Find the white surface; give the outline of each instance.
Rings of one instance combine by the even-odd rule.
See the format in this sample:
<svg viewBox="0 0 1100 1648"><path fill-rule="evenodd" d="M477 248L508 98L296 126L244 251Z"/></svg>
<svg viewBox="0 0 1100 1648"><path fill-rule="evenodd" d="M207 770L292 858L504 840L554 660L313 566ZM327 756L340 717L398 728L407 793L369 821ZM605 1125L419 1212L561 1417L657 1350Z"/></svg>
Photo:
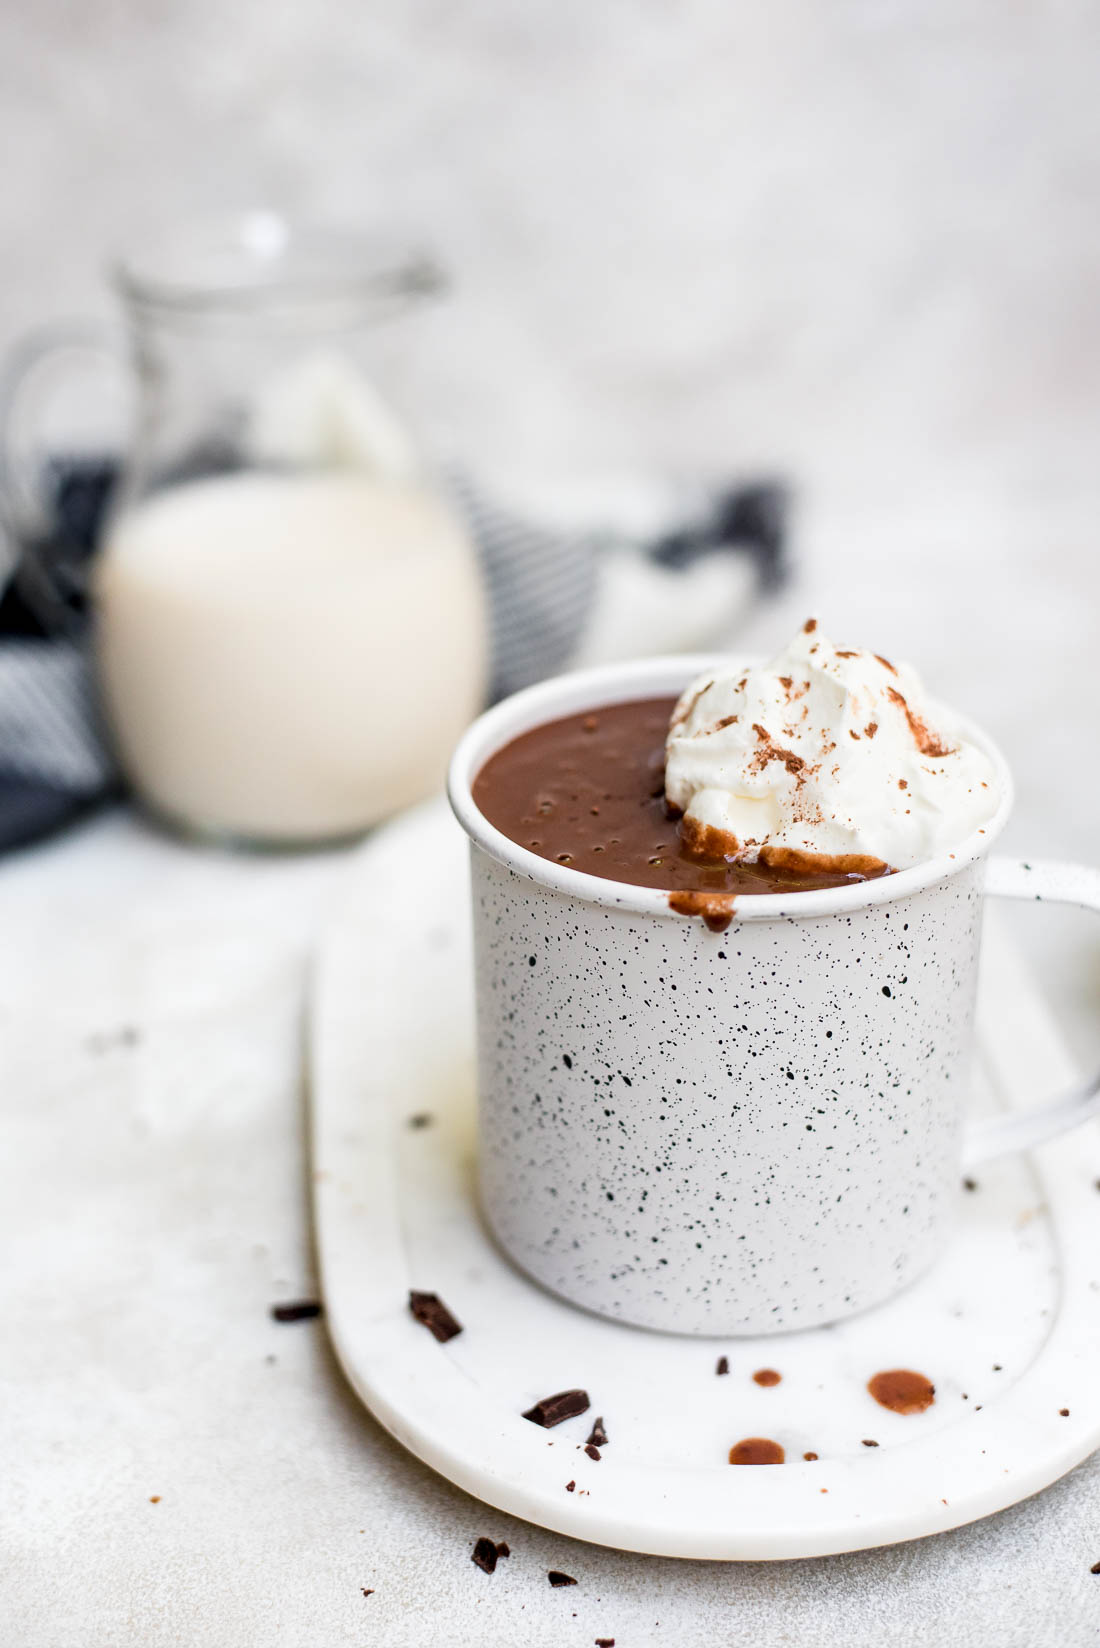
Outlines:
<svg viewBox="0 0 1100 1648"><path fill-rule="evenodd" d="M115 815L0 867L0 1059L5 1148L0 1153L0 1243L5 1254L0 1431L4 1638L25 1648L175 1648L332 1648L341 1643L423 1648L446 1619L449 1640L465 1648L515 1640L535 1648L587 1648L596 1636L613 1635L621 1648L699 1640L798 1644L798 1648L924 1648L947 1637L959 1648L1082 1648L1093 1640L1099 1600L1089 1565L1100 1558L1100 1460L1095 1458L1043 1494L988 1521L903 1548L791 1564L687 1564L599 1550L490 1511L417 1463L372 1421L338 1373L321 1324L274 1325L268 1305L313 1292L299 1069L303 969L309 937L342 897L347 858L248 862L182 849ZM480 1534L510 1541L514 1555L488 1579L468 1559ZM553 1593L544 1580L550 1566L575 1574L578 1587Z"/></svg>
<svg viewBox="0 0 1100 1648"><path fill-rule="evenodd" d="M472 974L464 877L465 844L438 803L393 825L365 849L320 954L311 1015L314 1202L328 1326L345 1371L374 1414L415 1454L491 1504L580 1539L663 1555L736 1559L816 1556L935 1533L1000 1509L1059 1476L1100 1443L1100 1404L1092 1359L1100 1339L1100 1272L1093 1239L1100 1150L1095 1128L1044 1152L1041 1168L1018 1156L985 1171L978 1191L963 1197L961 1227L949 1252L922 1281L885 1306L829 1329L722 1341L638 1332L567 1306L520 1275L492 1244L477 1214L472 1188L474 1136ZM1016 1109L1073 1080L1067 1056L994 921L987 934L981 1038L985 1107ZM869 1376L892 1366L915 1367L933 1379L937 1401L924 1415L886 1414L865 1390ZM520 1417L538 1397L578 1385L591 1393L591 1411L547 1433ZM407 1312L409 1288L439 1292L465 1331L442 1347ZM781 1470L730 1470L727 1450L742 1436L775 1437L788 1454ZM582 1447L598 1413L611 1438L598 1463ZM433 863L438 878L410 888L400 874L405 863ZM783 1384L762 1390L750 1378L757 1367L778 1368ZM729 1352L730 1377L715 1378L716 1354ZM411 1130L408 1117L428 1113L433 1125Z"/></svg>

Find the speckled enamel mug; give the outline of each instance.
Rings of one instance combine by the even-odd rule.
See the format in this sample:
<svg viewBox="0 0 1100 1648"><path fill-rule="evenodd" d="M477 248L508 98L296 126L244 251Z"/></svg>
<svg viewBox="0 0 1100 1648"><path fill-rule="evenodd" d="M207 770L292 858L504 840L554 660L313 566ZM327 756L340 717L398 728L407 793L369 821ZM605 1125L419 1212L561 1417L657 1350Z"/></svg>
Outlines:
<svg viewBox="0 0 1100 1648"><path fill-rule="evenodd" d="M505 837L477 810L470 786L485 760L516 736L558 716L632 699L678 693L714 659L671 658L579 672L524 691L488 711L467 732L453 758L448 787L453 808L471 840L479 1067L479 1183L483 1214L503 1250L539 1284L593 1312L639 1326L704 1336L778 1332L836 1321L885 1300L923 1272L946 1240L964 1166L1045 1139L1094 1113L1098 1082L1038 1110L968 1128L964 1116L984 893L1076 903L1100 910L1100 871L987 856L1011 808L1011 778L1001 755L976 728L965 729L995 762L1002 798L994 819L946 855L888 877L831 890L736 897L731 925L722 933L670 909L668 893L600 879L541 858Z"/></svg>

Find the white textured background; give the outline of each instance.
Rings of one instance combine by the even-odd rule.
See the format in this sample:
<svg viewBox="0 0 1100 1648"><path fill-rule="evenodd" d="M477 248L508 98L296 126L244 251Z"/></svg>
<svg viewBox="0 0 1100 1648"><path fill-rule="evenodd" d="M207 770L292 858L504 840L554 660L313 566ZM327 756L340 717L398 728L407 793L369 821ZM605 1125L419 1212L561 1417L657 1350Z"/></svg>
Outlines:
<svg viewBox="0 0 1100 1648"><path fill-rule="evenodd" d="M1095 457L1100 409L1100 6L1087 0L399 0L0 0L0 346L37 321L106 306L98 274L108 247L150 226L260 203L402 227L433 244L456 276L456 295L420 334L412 372L437 435L479 467L511 485L626 470L780 469L799 482L801 582L778 613L759 615L750 641L766 648L812 603L840 637L905 655L1000 738L1021 778L1015 845L1096 859L1100 792L1093 685L1100 634L1100 470ZM100 1411L64 1415L64 1436L88 1423L92 1449L69 1554L29 1533L34 1579L15 1600L19 1643L192 1642L220 1616L238 1643L420 1642L470 1595L463 1539L482 1531L482 1512L403 1457L317 1368L319 1338L285 1338L302 1397L292 1419L307 1457L324 1425L350 1436L348 1468L380 1482L421 1587L409 1604L339 1635L326 1562L348 1564L323 1516L286 1545L266 1615L242 1601L270 1553L254 1504L241 1505L237 1550L213 1546L197 1522L175 1538L163 1504L164 1553L147 1575L120 1588L78 1531L85 1515L128 1572L126 1521L103 1526ZM876 1558L731 1571L601 1556L603 1595L622 1604L588 1626L619 1623L622 1648L643 1639L651 1601L688 1641L695 1621L714 1642L892 1642L929 1641L923 1608L948 1591L960 1642L984 1646L987 1616L1012 1648L1094 1642L1087 1564L1097 1529L1081 1523L1082 1476L980 1530ZM1027 924L1060 1012L1078 1048L1096 1047L1100 948L1081 923L1036 923ZM280 1197L296 1193L296 1097L280 1109ZM304 1238L270 1216L288 1250L278 1275L297 1282ZM195 1473L207 1472L218 1421L195 1438ZM48 853L25 885L48 901ZM30 1070L50 1039L28 1028ZM225 1591L240 1556L240 1605ZM52 1423L43 1443L68 1462ZM38 1602L59 1599L51 1625Z"/></svg>
<svg viewBox="0 0 1100 1648"><path fill-rule="evenodd" d="M907 513L1012 512L1097 494L1092 434L1100 402L1100 102L1095 95L1100 9L1085 0L773 0L766 7L712 0L394 0L355 5L328 0L41 0L33 7L5 0L0 15L0 129L4 331L93 301L104 247L150 224L258 202L406 224L431 236L456 274L461 293L435 339L431 375L442 420L470 449L504 466L783 463L818 485Z"/></svg>

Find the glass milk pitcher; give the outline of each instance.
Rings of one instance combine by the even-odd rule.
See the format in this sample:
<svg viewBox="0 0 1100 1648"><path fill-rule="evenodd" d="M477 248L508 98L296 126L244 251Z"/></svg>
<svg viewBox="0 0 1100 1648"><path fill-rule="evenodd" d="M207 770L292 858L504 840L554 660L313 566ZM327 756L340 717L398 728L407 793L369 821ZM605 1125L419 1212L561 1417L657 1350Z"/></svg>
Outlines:
<svg viewBox="0 0 1100 1648"><path fill-rule="evenodd" d="M125 307L137 383L135 430L122 484L101 536L90 579L96 670L105 716L121 765L147 808L187 834L259 846L308 845L350 837L441 785L448 752L482 702L487 668L485 602L474 548L401 423L374 389L372 369L383 355L388 323L432 293L438 278L422 260L388 260L352 238L293 232L278 218L258 214L221 236L119 266L115 279Z"/></svg>

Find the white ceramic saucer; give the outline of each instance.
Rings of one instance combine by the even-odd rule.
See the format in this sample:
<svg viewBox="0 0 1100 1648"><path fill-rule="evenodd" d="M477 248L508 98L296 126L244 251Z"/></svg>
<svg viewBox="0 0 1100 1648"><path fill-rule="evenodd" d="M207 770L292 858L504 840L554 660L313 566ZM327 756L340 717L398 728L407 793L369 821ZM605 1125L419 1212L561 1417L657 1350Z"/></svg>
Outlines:
<svg viewBox="0 0 1100 1648"><path fill-rule="evenodd" d="M957 1240L933 1273L890 1304L837 1327L764 1339L719 1341L656 1335L599 1320L544 1293L503 1259L480 1226L473 1196L473 1056L465 839L438 802L378 833L355 858L344 907L321 948L312 1003L312 1083L315 1216L329 1332L349 1380L380 1423L428 1465L491 1505L576 1538L648 1553L715 1560L809 1557L925 1536L988 1515L1046 1486L1100 1445L1100 1263L1096 1246L1100 1141L1095 1125L982 1170L976 1189L964 1195ZM981 990L978 1108L1020 1107L1071 1083L1075 1075L1058 1035L990 910ZM937 1399L924 1413L902 1417L879 1406L865 1388L871 1375L890 1368L914 1368L933 1380ZM537 1399L573 1386L589 1391L591 1410L548 1431L520 1417ZM439 1293L465 1331L441 1345L407 1311L409 1289ZM780 1442L788 1463L770 1468L730 1467L730 1445L752 1436ZM583 1445L598 1414L610 1439L595 1462ZM781 1373L781 1383L763 1389L750 1376L765 1366Z"/></svg>

